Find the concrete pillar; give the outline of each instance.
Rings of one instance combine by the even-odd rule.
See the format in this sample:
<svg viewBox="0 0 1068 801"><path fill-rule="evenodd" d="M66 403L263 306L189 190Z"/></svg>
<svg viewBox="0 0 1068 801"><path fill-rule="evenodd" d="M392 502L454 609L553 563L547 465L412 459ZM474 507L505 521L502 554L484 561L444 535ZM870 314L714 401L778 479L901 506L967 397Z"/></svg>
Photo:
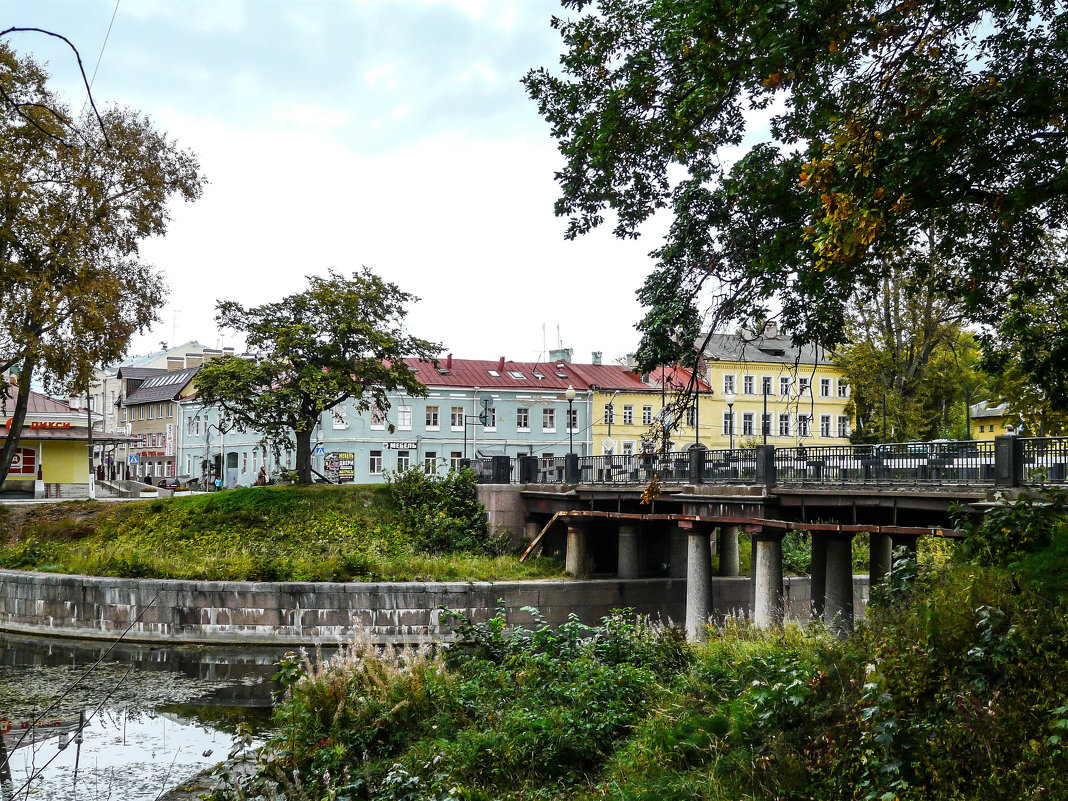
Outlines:
<svg viewBox="0 0 1068 801"><path fill-rule="evenodd" d="M524 525L524 541L528 544L534 540L540 532L543 526L542 524L535 520L527 520Z"/></svg>
<svg viewBox="0 0 1068 801"><path fill-rule="evenodd" d="M784 591L781 535L777 536L753 535L754 554L752 580L754 589L753 620L758 627L778 627L782 625L784 614Z"/></svg>
<svg viewBox="0 0 1068 801"><path fill-rule="evenodd" d="M669 554L668 575L672 578L685 578L687 574L687 554L689 534L679 526L672 526L668 529L669 543Z"/></svg>
<svg viewBox="0 0 1068 801"><path fill-rule="evenodd" d="M870 537L869 570L870 586L873 587L885 580L891 571L893 542L892 537L888 534L877 532L871 532Z"/></svg>
<svg viewBox="0 0 1068 801"><path fill-rule="evenodd" d="M824 622L832 629L844 633L852 630L854 619L854 606L852 564L852 535L836 535L828 538L827 544L826 575L826 597L823 615Z"/></svg>
<svg viewBox="0 0 1068 801"><path fill-rule="evenodd" d="M812 532L811 537L811 563L810 572L811 580L810 592L813 620L822 620L825 606L827 559L827 534L820 532Z"/></svg>
<svg viewBox="0 0 1068 801"><path fill-rule="evenodd" d="M720 528L717 543L717 549L719 557L719 564L718 575L722 577L738 576L740 571L738 538L740 526L727 526Z"/></svg>
<svg viewBox="0 0 1068 801"><path fill-rule="evenodd" d="M623 579L637 578L639 574L638 526L631 524L623 524L619 526L618 543L618 560L617 577Z"/></svg>
<svg viewBox="0 0 1068 801"><path fill-rule="evenodd" d="M687 639L693 641L705 640L707 625L712 609L711 560L710 540L707 531L695 531L688 534L687 541L687 556L685 630Z"/></svg>
<svg viewBox="0 0 1068 801"><path fill-rule="evenodd" d="M584 525L580 522L568 519L565 565L565 571L576 578L587 578L587 536Z"/></svg>

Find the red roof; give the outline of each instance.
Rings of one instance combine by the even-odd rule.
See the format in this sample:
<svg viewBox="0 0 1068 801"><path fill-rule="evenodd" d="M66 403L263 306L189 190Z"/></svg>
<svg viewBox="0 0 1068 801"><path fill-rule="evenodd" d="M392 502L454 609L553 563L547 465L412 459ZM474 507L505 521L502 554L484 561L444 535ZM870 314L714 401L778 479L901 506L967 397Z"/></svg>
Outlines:
<svg viewBox="0 0 1068 801"><path fill-rule="evenodd" d="M84 414L84 410L73 410L68 401L56 399L31 390L27 407L27 418L35 415L78 414ZM0 400L0 411L5 415L10 415L14 413L18 395L18 387L10 384L9 389L10 397Z"/></svg>
<svg viewBox="0 0 1068 801"><path fill-rule="evenodd" d="M428 386L443 387L530 390L564 391L569 385L580 391L595 389L638 391L660 389L660 369L650 375L648 383L643 383L639 375L629 368L618 365L579 364L567 362L523 362L456 359L451 357L440 359L436 369L431 362L406 358L405 363L416 373L417 379ZM665 383L671 388L682 388L688 385L691 372L680 367L666 368ZM708 384L698 379L700 391L708 391Z"/></svg>

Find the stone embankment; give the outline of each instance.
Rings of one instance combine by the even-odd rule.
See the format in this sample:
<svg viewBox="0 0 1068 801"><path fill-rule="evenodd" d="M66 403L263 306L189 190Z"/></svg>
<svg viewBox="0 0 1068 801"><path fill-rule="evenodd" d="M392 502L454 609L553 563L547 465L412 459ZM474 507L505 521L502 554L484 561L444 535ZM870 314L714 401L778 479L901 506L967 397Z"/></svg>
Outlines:
<svg viewBox="0 0 1068 801"><path fill-rule="evenodd" d="M130 628L124 639L141 642L296 645L326 642L363 634L384 645L449 640L452 635L441 608L458 611L477 621L486 620L502 607L511 623L529 623L532 617L525 607L535 607L550 625L560 624L573 612L582 623L594 624L615 608L631 608L652 618L681 625L685 617L685 580L668 578L517 581L513 582L343 583L181 581L78 576L0 569L0 630L83 638L113 638ZM712 611L715 616L750 610L751 581L745 577L712 579ZM809 579L787 577L785 584L787 616L806 619L809 607ZM866 595L866 582L858 576L856 590L860 608Z"/></svg>

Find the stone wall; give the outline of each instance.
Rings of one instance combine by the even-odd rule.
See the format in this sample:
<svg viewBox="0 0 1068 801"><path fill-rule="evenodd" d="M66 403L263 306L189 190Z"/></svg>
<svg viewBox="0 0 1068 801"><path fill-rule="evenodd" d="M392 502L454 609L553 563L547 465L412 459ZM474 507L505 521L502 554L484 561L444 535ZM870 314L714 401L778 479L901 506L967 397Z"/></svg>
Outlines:
<svg viewBox="0 0 1068 801"><path fill-rule="evenodd" d="M477 489L477 497L486 509L490 531L496 535L506 531L510 533L512 541L517 545L524 542L525 523L527 519L526 504L521 495L522 487L518 485L498 484L478 484Z"/></svg>
<svg viewBox="0 0 1068 801"><path fill-rule="evenodd" d="M685 581L676 579L592 580L554 580L511 582L369 583L221 582L121 579L0 570L0 630L85 638L114 638L132 624L126 639L135 641L234 644L302 644L348 637L362 631L381 644L448 640L452 632L442 623L440 606L460 611L476 620L486 620L502 602L511 623L527 623L532 618L522 607L536 607L550 624L560 624L573 612L583 623L594 624L614 608L628 607L667 623L684 623ZM714 606L717 615L749 609L750 581L742 577L713 580ZM786 581L788 615L799 618L808 617L808 579ZM858 610L866 596L866 581L857 577Z"/></svg>

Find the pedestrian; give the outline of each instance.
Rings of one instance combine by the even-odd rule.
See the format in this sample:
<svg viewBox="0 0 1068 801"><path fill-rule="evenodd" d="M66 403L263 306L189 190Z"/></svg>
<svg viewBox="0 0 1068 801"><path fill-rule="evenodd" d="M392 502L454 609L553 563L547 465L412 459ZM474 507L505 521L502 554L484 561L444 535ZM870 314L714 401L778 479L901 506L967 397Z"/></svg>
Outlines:
<svg viewBox="0 0 1068 801"><path fill-rule="evenodd" d="M222 480L220 475L216 473L215 477L214 482L215 491L217 492L221 490L222 486Z"/></svg>
<svg viewBox="0 0 1068 801"><path fill-rule="evenodd" d="M255 486L263 486L267 484L267 477L265 467L261 466L259 470L257 478L255 482Z"/></svg>

